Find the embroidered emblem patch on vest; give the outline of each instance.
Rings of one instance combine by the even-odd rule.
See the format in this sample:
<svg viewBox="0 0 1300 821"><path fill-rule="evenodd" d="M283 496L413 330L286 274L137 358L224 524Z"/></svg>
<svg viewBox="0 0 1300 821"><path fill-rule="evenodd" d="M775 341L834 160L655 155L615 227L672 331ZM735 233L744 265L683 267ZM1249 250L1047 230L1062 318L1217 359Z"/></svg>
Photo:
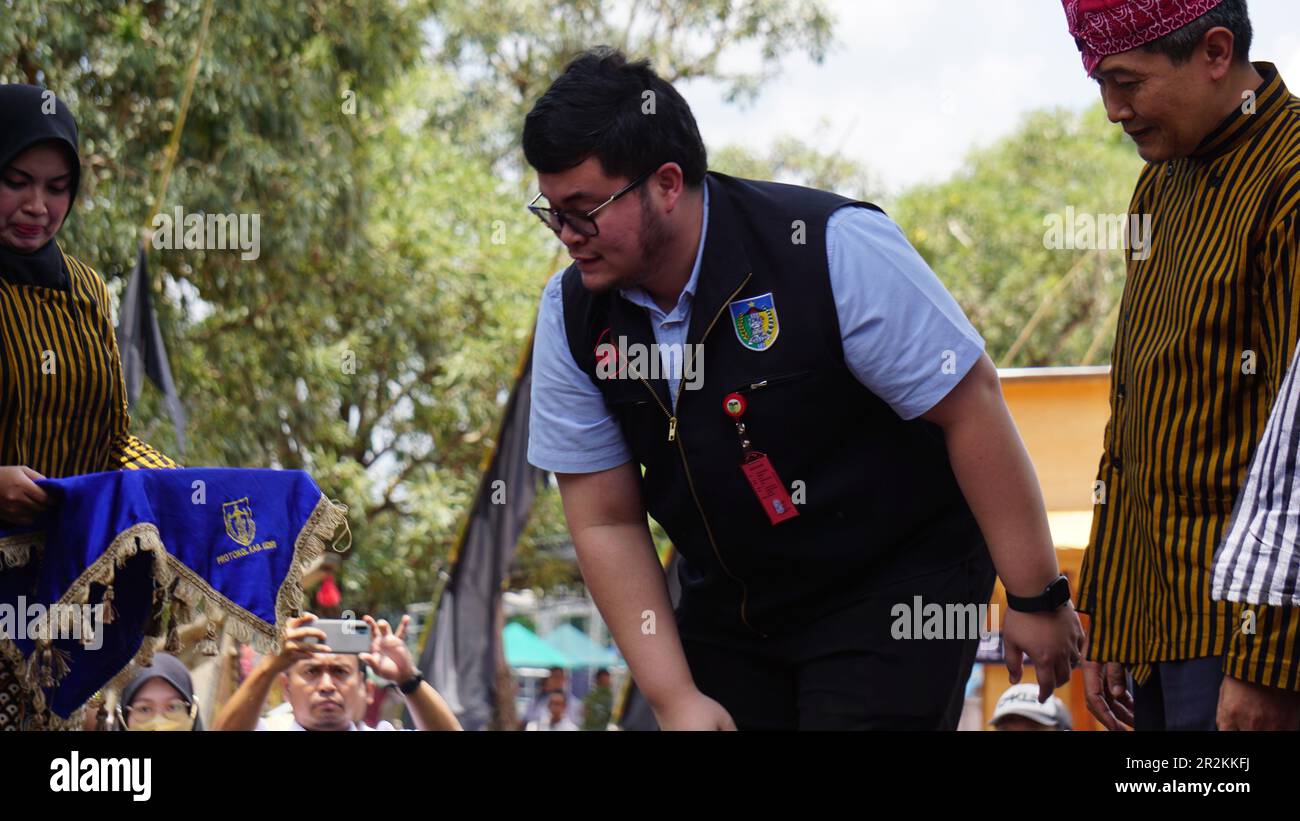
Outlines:
<svg viewBox="0 0 1300 821"><path fill-rule="evenodd" d="M729 304L730 315L738 338L742 345L750 350L761 351L767 350L775 341L779 332L778 319L774 304L773 294L769 292L760 296L741 299Z"/></svg>

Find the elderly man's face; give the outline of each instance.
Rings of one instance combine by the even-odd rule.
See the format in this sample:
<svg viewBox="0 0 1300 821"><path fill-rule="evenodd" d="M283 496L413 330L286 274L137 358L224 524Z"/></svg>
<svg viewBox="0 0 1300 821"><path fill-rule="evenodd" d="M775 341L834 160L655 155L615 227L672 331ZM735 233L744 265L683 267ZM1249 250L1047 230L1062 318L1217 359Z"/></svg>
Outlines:
<svg viewBox="0 0 1300 821"><path fill-rule="evenodd" d="M1226 115L1220 109L1211 70L1205 59L1196 57L1177 65L1166 55L1135 50L1105 57L1091 75L1098 82L1109 120L1122 126L1136 145L1139 155L1147 162L1164 162L1190 155L1208 133Z"/></svg>
<svg viewBox="0 0 1300 821"><path fill-rule="evenodd" d="M372 697L357 656L350 654L322 654L312 658L296 662L287 673L287 693L297 722L307 730L346 730L362 716Z"/></svg>

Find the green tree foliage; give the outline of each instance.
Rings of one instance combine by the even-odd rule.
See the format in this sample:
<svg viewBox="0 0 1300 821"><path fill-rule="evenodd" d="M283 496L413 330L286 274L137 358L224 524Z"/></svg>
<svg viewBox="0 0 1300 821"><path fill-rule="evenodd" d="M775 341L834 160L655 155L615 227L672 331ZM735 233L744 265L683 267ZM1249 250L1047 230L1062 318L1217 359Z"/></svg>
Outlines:
<svg viewBox="0 0 1300 821"><path fill-rule="evenodd" d="M486 151L514 158L522 117L568 61L584 49L598 45L616 46L632 57L647 59L668 82L705 78L723 82L728 100L750 99L779 70L781 59L799 52L820 63L830 43L832 22L824 0L559 0L547 3L531 0L481 0L477 2L443 2L432 26L437 59L454 68L465 85L459 104L446 108L440 113L479 140ZM724 69L724 56L740 50L759 56L759 65L752 72Z"/></svg>
<svg viewBox="0 0 1300 821"><path fill-rule="evenodd" d="M778 138L765 152L744 145L728 145L710 152L710 168L719 172L752 179L766 179L833 191L847 197L868 201L882 200L883 186L870 169L863 164L846 156L839 150L825 150L789 135Z"/></svg>
<svg viewBox="0 0 1300 821"><path fill-rule="evenodd" d="M1108 363L1113 335L1113 318L1123 286L1125 271L1122 250L1080 251L1044 247L1052 214L1064 219L1070 207L1075 214L1126 214L1141 162L1122 130L1107 121L1099 104L1082 112L1058 110L1036 112L1026 117L1012 134L970 155L957 175L939 184L915 187L899 197L889 210L986 338L988 353L999 366L1061 366ZM1038 320L1013 357L1006 356L1037 312Z"/></svg>

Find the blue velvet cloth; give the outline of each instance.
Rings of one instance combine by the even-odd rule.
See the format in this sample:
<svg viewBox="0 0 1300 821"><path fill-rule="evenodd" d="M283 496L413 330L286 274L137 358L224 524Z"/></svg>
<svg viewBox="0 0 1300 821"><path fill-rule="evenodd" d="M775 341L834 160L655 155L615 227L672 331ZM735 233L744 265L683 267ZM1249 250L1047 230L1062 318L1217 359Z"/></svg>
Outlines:
<svg viewBox="0 0 1300 821"><path fill-rule="evenodd" d="M269 633L275 630L281 588L288 582L300 535L310 527L316 538L302 540L307 549L318 549L337 521L325 515L332 507L308 475L302 471L198 468L118 471L39 481L40 486L59 501L55 509L33 527L0 529L0 540L39 532L44 544L23 566L0 568L0 605L26 609L29 618L58 601L102 603L106 587L99 583L110 561L113 617L91 641L66 636L50 641L65 656L67 671L52 687L43 687L47 708L66 718L121 671L141 648L147 626L167 599L154 600L157 579L183 578L225 609ZM33 636L9 635L26 659L38 648ZM297 590L293 592L291 607L298 604ZM159 542L167 558L157 554Z"/></svg>

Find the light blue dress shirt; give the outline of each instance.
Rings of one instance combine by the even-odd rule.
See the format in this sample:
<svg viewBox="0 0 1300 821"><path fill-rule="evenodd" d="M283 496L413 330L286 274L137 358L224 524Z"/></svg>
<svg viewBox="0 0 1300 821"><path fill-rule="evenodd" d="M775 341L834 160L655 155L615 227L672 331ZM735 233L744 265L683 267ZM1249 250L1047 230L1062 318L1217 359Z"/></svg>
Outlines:
<svg viewBox="0 0 1300 821"><path fill-rule="evenodd" d="M847 206L830 215L826 233L828 266L846 363L857 379L907 421L930 410L962 379L983 353L984 341L946 289L893 221L878 211ZM632 459L620 428L594 382L577 366L568 345L563 316L561 270L548 281L541 301L534 344L528 460L541 469L559 473L591 473L613 468ZM701 239L691 276L672 311L665 314L641 288L620 292L620 297L646 310L659 347L682 351L707 239L709 196L705 185ZM676 400L678 380L664 361L671 395Z"/></svg>

